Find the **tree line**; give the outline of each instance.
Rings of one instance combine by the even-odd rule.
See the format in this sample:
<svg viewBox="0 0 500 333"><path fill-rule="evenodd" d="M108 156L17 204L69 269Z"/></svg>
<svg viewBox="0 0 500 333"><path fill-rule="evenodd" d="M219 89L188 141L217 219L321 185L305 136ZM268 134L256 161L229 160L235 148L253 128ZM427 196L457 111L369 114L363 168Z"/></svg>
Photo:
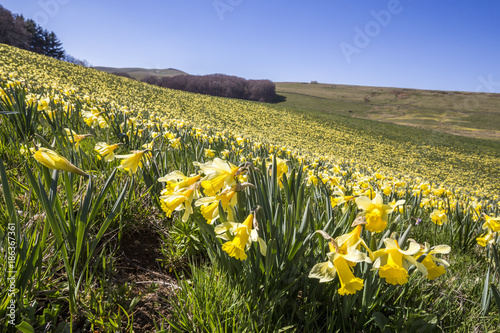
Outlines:
<svg viewBox="0 0 500 333"><path fill-rule="evenodd" d="M269 80L249 80L239 77L221 74L201 75L184 75L159 78L152 76L147 77L141 81L168 88L203 94L264 102L273 102L277 100L275 84ZM0 5L0 43L9 45L76 64L88 67L91 66L84 60L80 60L66 53L55 33L45 29L31 19L26 19L21 15L15 14ZM114 74L131 78L127 73L115 73Z"/></svg>
<svg viewBox="0 0 500 333"><path fill-rule="evenodd" d="M40 26L33 19L26 19L21 15L15 14L0 5L0 43L6 44L58 59L85 66L90 66L85 60L79 60L66 53L62 46L61 42L57 37L55 33L47 30Z"/></svg>
<svg viewBox="0 0 500 333"><path fill-rule="evenodd" d="M250 100L264 102L274 102L277 98L275 84L269 80L247 80L240 77L221 74L212 74L210 75L181 75L170 77L159 78L152 76L147 77L141 81L163 87L185 91L216 96Z"/></svg>

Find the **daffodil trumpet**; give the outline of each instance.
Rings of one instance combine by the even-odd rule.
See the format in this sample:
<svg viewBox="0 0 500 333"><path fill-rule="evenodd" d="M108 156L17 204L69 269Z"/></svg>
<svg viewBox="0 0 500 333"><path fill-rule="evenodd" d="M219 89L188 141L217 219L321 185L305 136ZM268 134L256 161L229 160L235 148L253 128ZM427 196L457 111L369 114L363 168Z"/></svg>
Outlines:
<svg viewBox="0 0 500 333"><path fill-rule="evenodd" d="M258 236L258 232L256 227L258 223L255 217L255 213L253 212L247 216L243 223L227 222L221 224L215 227L215 231L217 237L226 241L222 246L222 250L232 257L239 260L246 260L247 256L246 251L248 251L253 241L259 243L259 248L262 255L265 256L267 251L267 246L264 240Z"/></svg>
<svg viewBox="0 0 500 333"><path fill-rule="evenodd" d="M323 282L328 282L333 280L338 276L340 284L338 291L339 295L345 295L354 294L363 288L364 284L364 280L355 276L353 272L353 268L357 263L362 262L371 263L371 258L357 249L362 246L368 249L364 241L359 238L362 227L358 225L354 230L347 234L340 236L335 239L331 238L325 231L315 231L329 241L329 246L330 252L327 253L328 261L316 264L311 270L309 274L309 278L316 278Z"/></svg>

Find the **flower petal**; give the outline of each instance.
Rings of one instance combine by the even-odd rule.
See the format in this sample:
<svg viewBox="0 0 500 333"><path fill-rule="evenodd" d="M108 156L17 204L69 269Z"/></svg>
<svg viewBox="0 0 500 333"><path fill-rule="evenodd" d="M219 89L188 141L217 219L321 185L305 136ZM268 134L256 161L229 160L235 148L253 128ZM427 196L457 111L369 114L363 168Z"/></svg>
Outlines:
<svg viewBox="0 0 500 333"><path fill-rule="evenodd" d="M363 196L356 198L355 202L358 207L359 208L363 210L369 210L370 206L372 205L372 201L367 197L366 196Z"/></svg>

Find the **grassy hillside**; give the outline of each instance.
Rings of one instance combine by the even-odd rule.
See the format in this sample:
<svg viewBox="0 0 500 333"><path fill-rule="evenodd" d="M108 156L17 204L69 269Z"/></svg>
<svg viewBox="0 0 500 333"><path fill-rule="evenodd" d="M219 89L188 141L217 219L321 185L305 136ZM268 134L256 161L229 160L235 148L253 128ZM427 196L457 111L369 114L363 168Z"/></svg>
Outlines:
<svg viewBox="0 0 500 333"><path fill-rule="evenodd" d="M119 68L111 67L95 66L92 68L102 71L110 73L118 72L119 73L124 73L128 74L132 77L137 80L141 80L149 76L153 76L159 78L166 77L170 77L180 75L185 75L188 73L175 69L171 68L165 69L157 69L135 68Z"/></svg>
<svg viewBox="0 0 500 333"><path fill-rule="evenodd" d="M494 142L437 133L374 121L343 116L300 108L285 108L268 104L207 96L166 89L109 75L103 72L62 63L52 64L50 59L38 58L34 54L18 53L11 58L19 73L34 71L68 87L78 86L81 91L113 101L132 110L147 110L152 114L165 115L173 118L186 120L195 125L209 125L220 130L229 130L252 139L286 147L302 154L355 164L366 173L377 172L397 177L417 177L452 187L461 187L479 195L500 190L500 146ZM68 71L74 72L71 76L66 75Z"/></svg>
<svg viewBox="0 0 500 333"><path fill-rule="evenodd" d="M332 114L398 124L463 136L500 141L500 94L426 90L323 84L313 84L282 82L276 83L277 93L286 97L286 101L279 105L307 110L317 114Z"/></svg>
<svg viewBox="0 0 500 333"><path fill-rule="evenodd" d="M0 45L0 249L0 271L0 317L8 319L6 331L41 332L226 332L433 332L460 332L499 331L500 253L497 246L500 227L498 184L499 146L490 141L460 137L365 119L194 94L165 89Z"/></svg>

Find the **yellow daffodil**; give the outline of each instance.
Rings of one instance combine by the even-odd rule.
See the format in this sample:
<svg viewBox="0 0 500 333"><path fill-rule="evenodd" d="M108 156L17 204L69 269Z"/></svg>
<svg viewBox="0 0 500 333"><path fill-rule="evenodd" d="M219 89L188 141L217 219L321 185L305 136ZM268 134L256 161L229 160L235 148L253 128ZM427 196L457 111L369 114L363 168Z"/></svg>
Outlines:
<svg viewBox="0 0 500 333"><path fill-rule="evenodd" d="M48 97L44 98L42 98L38 100L37 107L38 110L41 111L49 111L51 106L50 103L50 98Z"/></svg>
<svg viewBox="0 0 500 333"><path fill-rule="evenodd" d="M344 295L354 294L358 291L362 289L364 285L364 280L360 278L355 277L345 257L338 255L333 260L333 265L335 269L338 274L341 286L338 290L339 295L343 296Z"/></svg>
<svg viewBox="0 0 500 333"><path fill-rule="evenodd" d="M211 149L205 149L204 153L205 155L205 157L209 158L213 158L215 155L215 151Z"/></svg>
<svg viewBox="0 0 500 333"><path fill-rule="evenodd" d="M494 232L496 232L500 231L500 216L494 218L484 214L485 222L482 227L484 229L488 229Z"/></svg>
<svg viewBox="0 0 500 333"><path fill-rule="evenodd" d="M153 139L150 143L146 143L141 146L143 148L147 150L152 150L153 148L154 142L155 140Z"/></svg>
<svg viewBox="0 0 500 333"><path fill-rule="evenodd" d="M497 232L500 231L500 217L497 217L493 218L485 214L485 222L482 227L482 228L487 230L487 232L480 237L476 238L477 243L482 246L484 247L488 245L489 244L493 244L495 241L497 237Z"/></svg>
<svg viewBox="0 0 500 333"><path fill-rule="evenodd" d="M93 136L90 134L78 134L72 130L68 128L64 128L64 130L70 142L74 143L76 148L78 148L80 141L90 136Z"/></svg>
<svg viewBox="0 0 500 333"><path fill-rule="evenodd" d="M200 209L202 214L210 225L219 217L219 202L224 210L229 212L229 216L228 217L231 221L233 218L231 209L227 210L229 206L235 206L237 202L236 185L231 186L233 187L228 187L223 191L221 193L211 197L207 197L201 198L195 202L195 206L201 206Z"/></svg>
<svg viewBox="0 0 500 333"><path fill-rule="evenodd" d="M448 220L447 216L446 211L442 210L434 210L430 215L431 221L437 225L442 225L443 223L447 223Z"/></svg>
<svg viewBox="0 0 500 333"><path fill-rule="evenodd" d="M283 177L283 175L288 173L288 166L287 164L288 160L275 157L276 161L276 174L279 181L279 185L282 189L283 185L282 183ZM273 160L272 156L270 157L271 161L268 165L269 175L272 175L272 160Z"/></svg>
<svg viewBox="0 0 500 333"><path fill-rule="evenodd" d="M169 139L169 140L171 147L175 149L179 149L181 146L181 141L180 143L181 138L180 137L178 138Z"/></svg>
<svg viewBox="0 0 500 333"><path fill-rule="evenodd" d="M265 243L258 235L257 230L253 228L254 222L254 214L249 214L243 223L227 222L221 224L215 227L215 232L217 237L227 241L222 245L222 249L230 256L240 260L246 260L247 256L246 252L250 247L253 242L258 242L261 254L265 256L266 255L267 247Z"/></svg>
<svg viewBox="0 0 500 333"><path fill-rule="evenodd" d="M241 137L238 137L236 138L237 144L241 146L245 141L245 139Z"/></svg>
<svg viewBox="0 0 500 333"><path fill-rule="evenodd" d="M429 243L425 242L425 246L419 245L421 250L413 257L418 260L421 256L425 256L421 263L426 267L427 271L426 278L432 280L446 273L445 266L449 266L449 264L446 260L434 257L434 253L443 254L448 254L451 250L450 246L446 245L439 245L431 248ZM439 263L443 265L437 265L436 263Z"/></svg>
<svg viewBox="0 0 500 333"><path fill-rule="evenodd" d="M366 224L365 226L366 230L373 232L381 232L387 227L388 214L392 212L394 208L404 203L404 200L397 201L394 206L386 204L383 204L383 197L378 192L372 200L365 196L358 197L355 201L358 207L358 208L362 209L366 220Z"/></svg>
<svg viewBox="0 0 500 333"><path fill-rule="evenodd" d="M202 180L201 184L204 189L207 196L214 196L220 190L226 186L231 186L237 183L235 178L239 168L226 161L222 160L216 157L212 162L209 162L202 164L195 162L194 164L200 167L201 171L206 175Z"/></svg>
<svg viewBox="0 0 500 333"><path fill-rule="evenodd" d="M353 249L359 250L362 245L368 252L371 259L373 258L373 254L367 245L361 237L362 225L356 225L352 231L346 234L340 236L335 239L335 241L338 246L338 253L346 253Z"/></svg>
<svg viewBox="0 0 500 333"><path fill-rule="evenodd" d="M97 109L93 109L90 111L85 110L81 113L84 120L87 125L93 128L97 125L101 128L105 128L109 127L109 125L104 117L102 117L103 112L99 112Z"/></svg>
<svg viewBox="0 0 500 333"><path fill-rule="evenodd" d="M332 207L341 206L339 205L346 204L351 201L354 197L355 196L349 195L345 195L345 193L341 188L337 187L336 188L334 192L333 192L331 197L330 198L331 203ZM346 210L348 205L344 205L343 212L345 208Z"/></svg>
<svg viewBox="0 0 500 333"><path fill-rule="evenodd" d="M386 186L382 187L382 189L383 195L384 193L387 197L388 196L392 193L392 189L393 190L391 186Z"/></svg>
<svg viewBox="0 0 500 333"><path fill-rule="evenodd" d="M61 156L54 151L46 148L38 148L33 155L36 160L43 165L51 169L62 170L70 172L86 177L89 175L83 171L72 164L65 158Z"/></svg>
<svg viewBox="0 0 500 333"><path fill-rule="evenodd" d="M163 177L158 178L158 182L166 182L166 188L162 191L162 195L166 195L171 194L176 191L189 187L198 182L202 175L193 175L188 177L178 170L177 170L170 173Z"/></svg>
<svg viewBox="0 0 500 333"><path fill-rule="evenodd" d="M174 211L179 211L184 209L185 211L182 218L182 221L186 222L191 214L193 213L192 204L193 199L197 198L198 188L199 184L196 183L187 188L183 188L170 194L160 196L160 201L161 207L169 218Z"/></svg>
<svg viewBox="0 0 500 333"><path fill-rule="evenodd" d="M315 265L311 270L309 274L309 278L316 278L323 282L328 282L334 280L338 273L340 284L338 292L341 295L353 294L362 289L364 284L363 279L355 277L351 269L356 263L363 262L371 263L371 259L357 249L361 243L359 237L361 230L361 226L355 228L352 232L330 240L329 245L330 252L327 255L329 260ZM324 234L324 232L318 232Z"/></svg>
<svg viewBox="0 0 500 333"><path fill-rule="evenodd" d="M408 282L408 271L410 264L415 265L424 275L428 275L427 269L423 264L416 261L414 257L420 250L420 246L414 242L410 243L408 250L402 250L396 240L389 238L384 239L385 247L373 253L375 260L373 265L373 269L378 270L380 278L385 278L387 283L395 285L399 284L399 286Z"/></svg>
<svg viewBox="0 0 500 333"><path fill-rule="evenodd" d="M104 142L100 142L96 144L95 149L99 154L98 156L99 160L102 156L106 162L109 162L115 159L114 149L115 150L122 144L120 143L109 145Z"/></svg>
<svg viewBox="0 0 500 333"><path fill-rule="evenodd" d="M132 174L136 173L139 166L143 167L142 166L142 164L141 160L144 155L149 150L144 150L140 151L131 151L131 154L123 155L115 155L115 157L120 159L124 159L121 163L121 164L118 168L123 170L128 171Z"/></svg>
<svg viewBox="0 0 500 333"><path fill-rule="evenodd" d="M488 232L480 237L476 238L477 243L482 246L485 247L489 244L493 244L495 242L496 238L496 233L490 230L488 230Z"/></svg>

